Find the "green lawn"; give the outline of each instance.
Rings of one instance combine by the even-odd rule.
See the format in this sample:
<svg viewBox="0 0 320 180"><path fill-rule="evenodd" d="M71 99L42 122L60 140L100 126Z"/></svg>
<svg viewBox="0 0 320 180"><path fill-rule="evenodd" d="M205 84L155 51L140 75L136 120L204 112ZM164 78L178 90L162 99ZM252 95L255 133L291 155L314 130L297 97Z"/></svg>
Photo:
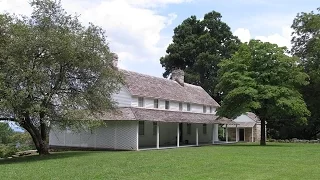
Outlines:
<svg viewBox="0 0 320 180"><path fill-rule="evenodd" d="M5 160L0 160L0 179L122 179L194 179L286 179L290 180L295 179L320 179L320 144L270 144L265 147L261 147L255 144L239 144L235 145L195 147L174 149L132 152L123 151L121 152L70 152L56 153L44 158L36 156Z"/></svg>

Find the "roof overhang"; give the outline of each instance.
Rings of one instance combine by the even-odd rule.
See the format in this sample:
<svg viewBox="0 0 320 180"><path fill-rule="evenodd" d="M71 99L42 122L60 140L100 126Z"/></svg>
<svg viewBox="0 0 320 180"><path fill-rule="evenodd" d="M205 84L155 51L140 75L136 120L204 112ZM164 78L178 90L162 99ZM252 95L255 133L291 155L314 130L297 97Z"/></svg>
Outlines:
<svg viewBox="0 0 320 180"><path fill-rule="evenodd" d="M174 111L153 109L137 108L130 107L128 108L117 108L116 110L91 116L89 119L94 119L108 121L115 121L119 120L126 121L151 121L156 122L179 123L187 123L208 124L223 124L234 125L238 124L230 119L222 117L216 116L212 114L195 113L189 112Z"/></svg>

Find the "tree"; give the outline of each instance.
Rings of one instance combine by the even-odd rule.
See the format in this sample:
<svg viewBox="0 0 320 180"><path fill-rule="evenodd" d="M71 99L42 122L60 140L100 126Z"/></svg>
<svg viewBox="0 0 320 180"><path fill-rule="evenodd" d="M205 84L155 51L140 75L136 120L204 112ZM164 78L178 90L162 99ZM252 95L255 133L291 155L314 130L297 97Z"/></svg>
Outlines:
<svg viewBox="0 0 320 180"><path fill-rule="evenodd" d="M299 57L306 73L310 76L310 83L308 86L302 87L302 91L309 110L311 111L311 115L308 119L308 124L304 126L297 129L296 133L301 135L305 138L309 139L316 138L316 135L320 133L320 90L319 92L320 86L320 8L318 8L316 14L315 12L305 13L303 12L297 15L292 24L293 34L292 42L293 46L291 52L294 55Z"/></svg>
<svg viewBox="0 0 320 180"><path fill-rule="evenodd" d="M204 15L204 20L197 20L196 16L193 16L183 21L181 25L177 26L174 30L173 43L170 44L166 50L167 54L163 57L160 58L160 64L166 69L163 75L166 79L174 69L179 68L185 71L185 82L201 86L213 97L219 102L220 98L219 94L215 94L214 90L217 83L217 74L218 68L217 64L223 59L228 58L236 51L240 42L236 36L233 36L229 26L220 20L222 16L217 12L213 11Z"/></svg>
<svg viewBox="0 0 320 180"><path fill-rule="evenodd" d="M31 4L33 11L31 17L18 17L7 14L0 14L0 117L17 122L30 134L40 155L48 154L48 146L47 139L49 127L53 125L82 127L94 121L75 121L82 115L87 113L92 114L105 111L114 108L114 103L111 97L112 93L119 90L119 86L122 81L121 75L112 66L112 54L109 49L104 31L100 27L90 24L86 27L82 25L77 18L66 13L59 2L51 0L33 0Z"/></svg>
<svg viewBox="0 0 320 180"><path fill-rule="evenodd" d="M285 55L285 48L281 48L274 44L266 43L256 40L251 40L249 43L243 44L235 54L230 58L222 61L219 65L220 69L218 73L219 83L217 86L217 91L223 94L222 106L218 110L218 115L233 118L247 112L252 112L259 116L261 123L261 138L260 145L266 145L265 132L265 122L268 121L268 124L277 123L277 121L288 120L297 121L301 123L305 122L309 112L303 99L298 90L299 87L308 83L307 78L309 77L302 70L298 63L298 58Z"/></svg>
<svg viewBox="0 0 320 180"><path fill-rule="evenodd" d="M10 142L10 138L14 133L12 129L11 128L8 123L4 122L0 122L0 144L6 144Z"/></svg>

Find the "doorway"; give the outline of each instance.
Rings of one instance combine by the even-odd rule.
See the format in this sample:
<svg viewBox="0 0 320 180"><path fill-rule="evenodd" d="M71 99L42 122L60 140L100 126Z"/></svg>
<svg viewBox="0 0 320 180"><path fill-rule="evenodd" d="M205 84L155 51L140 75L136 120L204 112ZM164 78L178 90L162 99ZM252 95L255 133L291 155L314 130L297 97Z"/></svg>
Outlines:
<svg viewBox="0 0 320 180"><path fill-rule="evenodd" d="M239 141L244 141L244 129L239 129Z"/></svg>

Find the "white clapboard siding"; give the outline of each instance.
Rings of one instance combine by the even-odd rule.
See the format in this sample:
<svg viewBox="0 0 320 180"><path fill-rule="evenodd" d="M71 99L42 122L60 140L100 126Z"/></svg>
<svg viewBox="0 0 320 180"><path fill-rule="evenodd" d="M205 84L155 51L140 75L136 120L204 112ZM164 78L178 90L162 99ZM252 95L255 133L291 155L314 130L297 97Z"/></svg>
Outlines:
<svg viewBox="0 0 320 180"><path fill-rule="evenodd" d="M81 132L74 132L70 130L61 130L57 128L52 127L50 131L49 141L49 145L54 146L78 147L97 148L115 149L124 150L138 150L138 121L108 121L106 127L101 127L94 130L90 131L81 130Z"/></svg>
<svg viewBox="0 0 320 180"><path fill-rule="evenodd" d="M152 109L154 108L154 99L152 98L144 97L144 106L141 108ZM203 113L203 105L195 104L190 104L191 109L190 112L199 113ZM169 101L169 110L172 111L179 111L179 103L181 102L175 101ZM131 107L138 107L138 96L137 98L136 96L131 98ZM165 102L166 100L159 99L158 104L159 102L159 106L158 109L163 110L165 109ZM187 111L187 103L182 102L183 107L182 111L188 112ZM210 112L210 106L205 106L207 110L206 113L209 114ZM212 108L212 114L215 114L216 108Z"/></svg>
<svg viewBox="0 0 320 180"><path fill-rule="evenodd" d="M131 95L125 87L122 87L119 92L112 95L113 100L117 102L118 107L130 107L131 105L132 99Z"/></svg>

